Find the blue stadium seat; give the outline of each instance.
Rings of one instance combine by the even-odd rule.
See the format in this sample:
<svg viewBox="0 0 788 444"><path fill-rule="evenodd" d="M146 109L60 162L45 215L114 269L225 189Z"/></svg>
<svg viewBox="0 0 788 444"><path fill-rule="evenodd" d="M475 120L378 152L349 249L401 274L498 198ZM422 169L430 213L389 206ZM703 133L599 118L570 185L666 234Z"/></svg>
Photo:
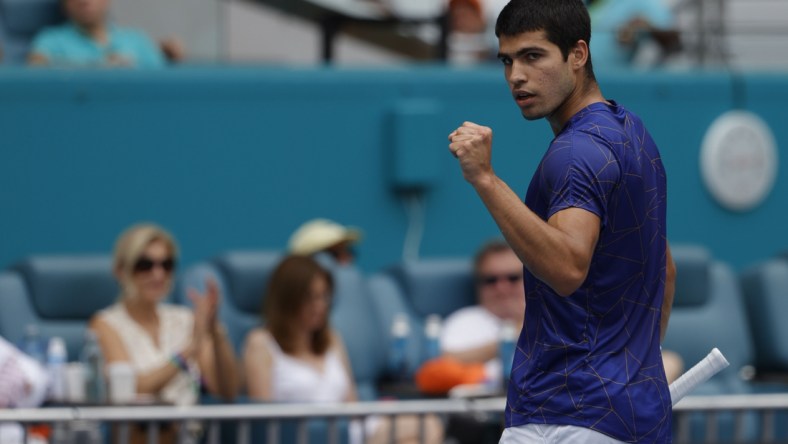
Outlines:
<svg viewBox="0 0 788 444"><path fill-rule="evenodd" d="M262 299L270 275L283 256L276 251L262 251L232 251L224 253L209 261L197 264L185 270L179 282L176 302L188 304L186 293L189 287L204 291L205 280L210 276L216 279L222 294L219 317L227 328L229 337L237 352L241 352L246 335L253 328L261 324Z"/></svg>
<svg viewBox="0 0 788 444"><path fill-rule="evenodd" d="M66 255L62 256L34 256L26 259L0 274L0 335L12 342L19 343L28 324L37 324L42 337L63 336L67 346L69 360L76 360L83 343L87 322L93 314L113 303L119 295L119 288L112 272L112 258L107 255Z"/></svg>
<svg viewBox="0 0 788 444"><path fill-rule="evenodd" d="M381 336L379 327L380 323L368 285L360 270L355 265L340 265L327 255L318 255L319 262L331 272L334 280L334 298L331 316L331 324L342 337L347 349L360 400L375 400L378 394L376 387L385 369L386 349L386 336Z"/></svg>
<svg viewBox="0 0 788 444"><path fill-rule="evenodd" d="M739 375L753 364L754 348L748 321L745 314L744 303L736 275L727 265L713 259L705 248L692 245L673 245L672 251L677 270L675 299L664 346L679 353L688 367L698 362L714 347L718 347L730 363L730 367L716 375L701 390L710 394L728 394L745 392L747 386Z"/></svg>
<svg viewBox="0 0 788 444"><path fill-rule="evenodd" d="M423 361L425 343L424 326L427 315L436 314L443 318L460 308L475 304L476 300L471 261L467 259L427 259L401 263L368 278L370 290L379 321L379 334L384 338L390 338L390 327L397 313L405 313L410 320L411 336L408 353L408 370L411 375Z"/></svg>
<svg viewBox="0 0 788 444"><path fill-rule="evenodd" d="M65 18L59 0L0 0L0 41L3 45L4 55L2 63L12 65L20 65L25 63L31 43L37 32L46 27L63 22Z"/></svg>
<svg viewBox="0 0 788 444"><path fill-rule="evenodd" d="M742 272L741 278L742 288L744 293L747 313L755 342L755 361L758 372L781 374L788 377L788 324L784 322L784 316L788 309L788 261L780 258L775 258L752 266Z"/></svg>
<svg viewBox="0 0 788 444"><path fill-rule="evenodd" d="M750 384L741 377L750 370L753 360L753 343L744 309L744 303L736 275L727 265L713 259L709 251L698 245L672 245L671 249L677 270L675 299L668 329L664 343L664 348L676 351L683 359L687 368L698 362L715 347L719 348L731 365L713 377L689 395L708 395L739 394L752 392ZM734 423L733 414L721 414L718 419L720 442L731 442ZM693 439L703 441L706 432L703 415L693 415L691 426ZM754 418L750 415L745 420L745 434L750 437L755 433Z"/></svg>
<svg viewBox="0 0 788 444"><path fill-rule="evenodd" d="M740 278L745 299L746 311L750 323L755 344L756 382L752 385L758 393L788 393L788 326L783 319L788 309L788 258L778 257L754 265L743 271ZM788 437L788 412L778 412L775 418L775 438L785 441Z"/></svg>

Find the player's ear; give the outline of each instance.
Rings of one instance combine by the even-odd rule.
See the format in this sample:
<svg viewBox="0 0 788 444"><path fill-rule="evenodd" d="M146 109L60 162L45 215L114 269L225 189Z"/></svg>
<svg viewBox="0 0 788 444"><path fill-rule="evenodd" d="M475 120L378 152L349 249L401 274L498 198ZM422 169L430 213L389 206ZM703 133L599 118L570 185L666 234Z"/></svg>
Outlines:
<svg viewBox="0 0 788 444"><path fill-rule="evenodd" d="M588 60L589 56L589 50L588 43L583 40L578 40L574 46L570 49L569 56L569 61L572 65L573 69L579 70L584 68Z"/></svg>

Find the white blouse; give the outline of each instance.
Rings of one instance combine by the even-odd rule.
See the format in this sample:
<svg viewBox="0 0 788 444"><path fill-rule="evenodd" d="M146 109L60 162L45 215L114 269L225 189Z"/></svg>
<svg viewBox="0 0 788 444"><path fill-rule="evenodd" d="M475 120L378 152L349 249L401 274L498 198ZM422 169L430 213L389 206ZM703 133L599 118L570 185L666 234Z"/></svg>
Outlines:
<svg viewBox="0 0 788 444"><path fill-rule="evenodd" d="M116 330L125 346L133 367L137 373L145 373L160 367L169 362L174 354L179 352L188 345L193 331L193 315L189 308L170 304L158 304L157 311L159 322L159 331L158 346L151 336L130 316L122 303L117 303L99 312L100 319ZM162 401L176 405L193 405L197 403L199 391L199 370L195 362L189 362L189 373L182 371L168 382L160 392L158 398Z"/></svg>
<svg viewBox="0 0 788 444"><path fill-rule="evenodd" d="M350 381L339 354L335 349L331 348L325 353L322 369L318 369L307 363L284 353L274 338L267 331L264 336L266 344L272 356L271 384L272 390L272 397L274 401L295 402L316 402L321 403L342 402L347 399L350 389Z"/></svg>

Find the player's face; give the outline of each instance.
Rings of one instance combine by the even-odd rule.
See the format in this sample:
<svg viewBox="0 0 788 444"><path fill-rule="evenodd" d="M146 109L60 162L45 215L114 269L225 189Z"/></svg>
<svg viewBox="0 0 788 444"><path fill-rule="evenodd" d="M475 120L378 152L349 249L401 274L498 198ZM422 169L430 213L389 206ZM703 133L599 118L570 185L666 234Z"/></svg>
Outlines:
<svg viewBox="0 0 788 444"><path fill-rule="evenodd" d="M499 58L504 65L505 76L513 97L525 118L531 120L554 117L559 114L562 107L575 89L577 84L575 72L572 68L573 53L565 60L558 46L550 42L543 31L534 31L511 36L502 36L499 40Z"/></svg>

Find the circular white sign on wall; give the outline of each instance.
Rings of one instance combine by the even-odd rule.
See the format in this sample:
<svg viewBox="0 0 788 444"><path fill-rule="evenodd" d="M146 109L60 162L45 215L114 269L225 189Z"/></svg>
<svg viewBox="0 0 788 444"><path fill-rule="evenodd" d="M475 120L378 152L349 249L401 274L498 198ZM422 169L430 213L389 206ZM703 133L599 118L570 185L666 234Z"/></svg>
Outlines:
<svg viewBox="0 0 788 444"><path fill-rule="evenodd" d="M767 124L755 114L745 111L729 111L717 118L708 129L702 143L700 157L701 172L704 183L712 195L723 207L735 211L746 211L755 207L763 201L772 189L777 174L778 156L774 137Z"/></svg>

